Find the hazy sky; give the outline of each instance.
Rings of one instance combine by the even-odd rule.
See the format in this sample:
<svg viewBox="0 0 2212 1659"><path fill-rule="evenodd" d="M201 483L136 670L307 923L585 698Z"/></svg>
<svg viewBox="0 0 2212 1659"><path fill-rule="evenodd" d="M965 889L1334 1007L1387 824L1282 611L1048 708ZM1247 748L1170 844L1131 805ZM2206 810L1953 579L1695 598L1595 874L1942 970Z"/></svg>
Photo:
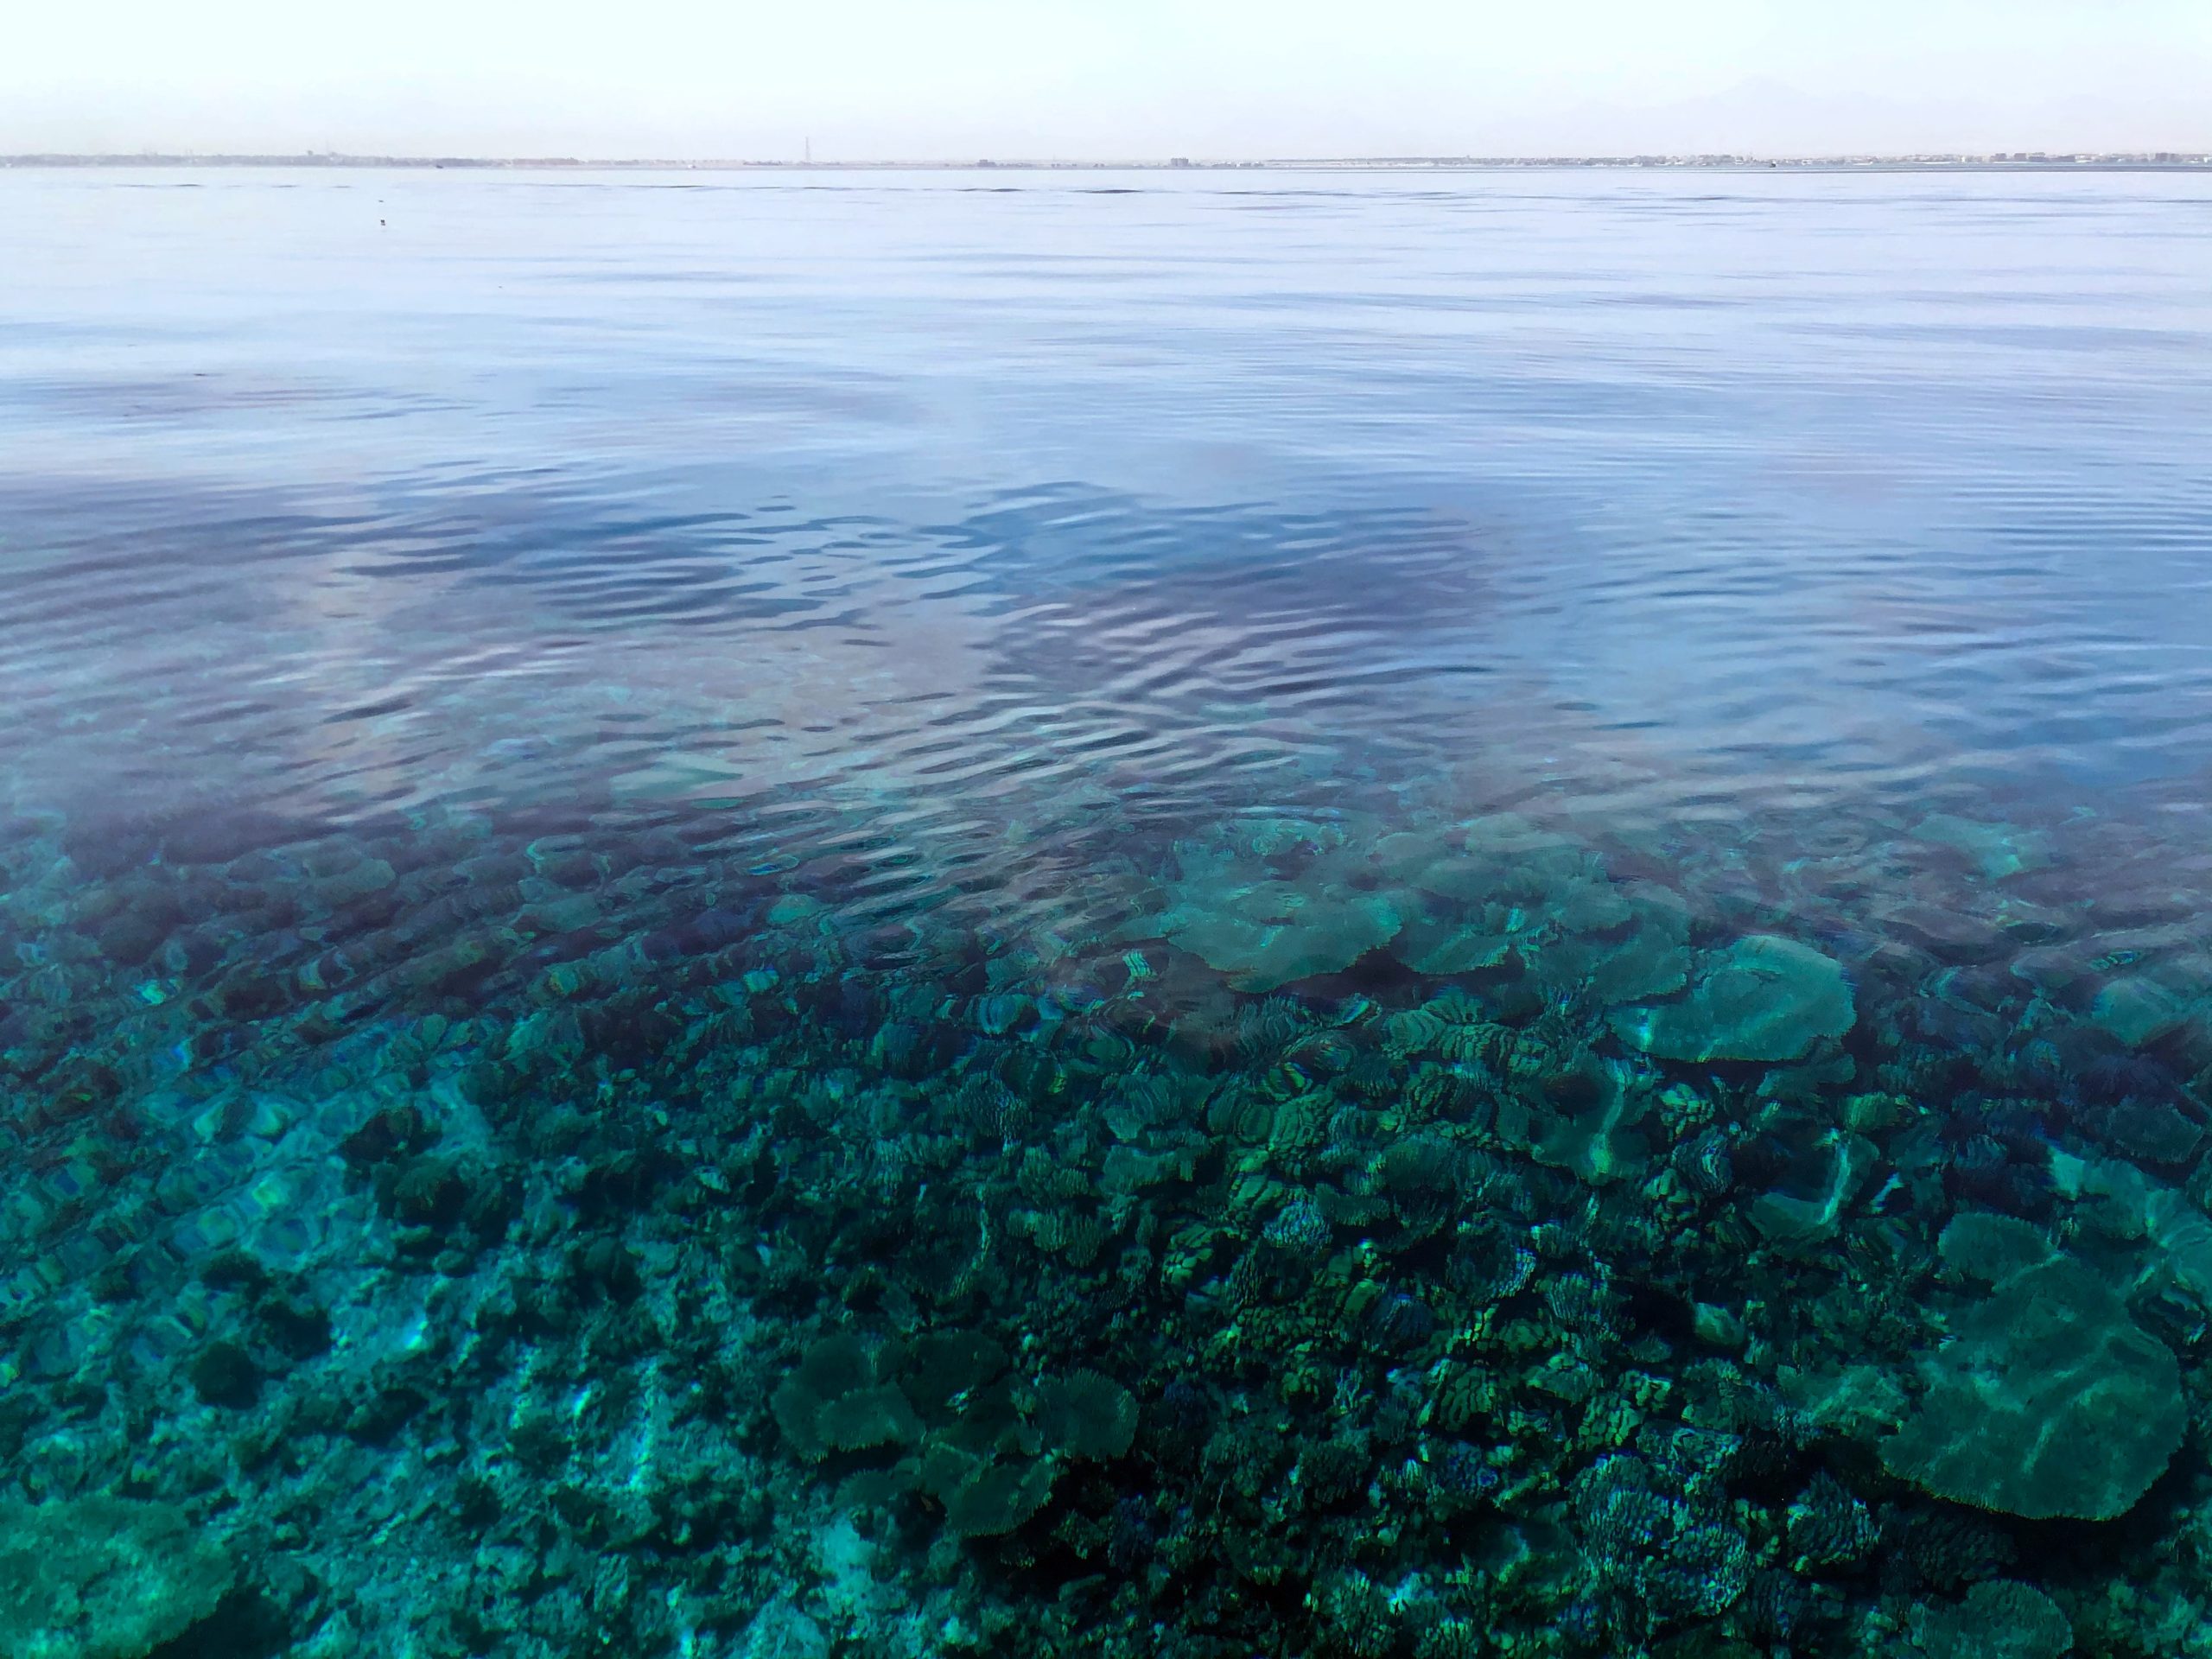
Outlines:
<svg viewBox="0 0 2212 1659"><path fill-rule="evenodd" d="M22 0L7 21L0 69L0 150L331 149L376 152L796 157L809 137L822 159L1606 152L1644 149L2212 149L2212 0L118 0L67 6Z"/></svg>

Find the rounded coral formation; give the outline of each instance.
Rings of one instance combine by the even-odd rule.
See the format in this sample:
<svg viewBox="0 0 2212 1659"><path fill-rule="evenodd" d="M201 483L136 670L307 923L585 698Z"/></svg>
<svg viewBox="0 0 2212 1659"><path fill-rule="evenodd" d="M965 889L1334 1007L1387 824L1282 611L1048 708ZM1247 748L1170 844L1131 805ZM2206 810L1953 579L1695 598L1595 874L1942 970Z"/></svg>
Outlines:
<svg viewBox="0 0 2212 1659"><path fill-rule="evenodd" d="M1695 1062L1726 1061L1774 1062L1800 1059L1820 1040L1841 1037L1856 1021L1853 994L1840 963L1807 945L1780 936L1754 934L1706 960L1688 993L1679 1001L1620 1010L1614 1016L1615 1029L1632 1046L1661 1059Z"/></svg>

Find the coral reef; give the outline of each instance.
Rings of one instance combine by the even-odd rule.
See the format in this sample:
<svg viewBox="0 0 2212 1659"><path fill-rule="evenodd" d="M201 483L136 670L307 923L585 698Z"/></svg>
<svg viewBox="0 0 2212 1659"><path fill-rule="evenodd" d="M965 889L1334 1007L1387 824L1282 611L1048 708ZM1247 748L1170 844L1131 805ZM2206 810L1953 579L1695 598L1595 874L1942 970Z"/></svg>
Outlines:
<svg viewBox="0 0 2212 1659"><path fill-rule="evenodd" d="M2056 1659L2074 1648L2074 1633L2063 1613L2046 1597L2026 1584L1997 1579L1975 1584L1955 1605L1925 1605L1916 1609L1911 1629L1915 1642L1923 1652L1960 1659Z"/></svg>
<svg viewBox="0 0 2212 1659"><path fill-rule="evenodd" d="M380 830L281 824L126 857L35 817L3 841L1 1326L10 1653L312 1659L385 1649L564 1659L585 1652L819 1656L1056 1651L1212 1659L1980 1655L2180 1654L2212 1615L2212 1487L2199 1436L2212 1395L2212 1190L2202 1166L2212 1023L2132 1018L2144 975L2186 1007L2201 929L2145 874L2139 914L2084 920L2065 908L2071 831L1938 825L1907 903L1825 899L1797 856L1765 864L1685 828L1664 855L1517 817L1255 811L1097 853L1116 904L1089 935L988 930L925 908L887 920L870 879L799 878L763 829L730 851L730 823L560 827L429 811Z"/></svg>
<svg viewBox="0 0 2212 1659"><path fill-rule="evenodd" d="M1680 1001L1621 1010L1615 1014L1616 1030L1630 1045L1659 1058L1693 1062L1726 1060L1770 1062L1800 1059L1819 1041L1842 1037L1856 1019L1851 990L1840 964L1801 942L1777 936L1753 936L1739 940L1704 963L1688 995Z"/></svg>
<svg viewBox="0 0 2212 1659"><path fill-rule="evenodd" d="M173 1504L87 1496L35 1504L0 1504L0 1648L16 1659L141 1659L188 1630L213 1611L237 1575L238 1563L220 1543L196 1529L187 1511Z"/></svg>
<svg viewBox="0 0 2212 1659"><path fill-rule="evenodd" d="M1937 1496L2037 1519L2063 1516L2108 1520L2131 1508L2162 1471L2183 1439L2187 1414L2172 1352L2133 1322L2120 1300L2078 1262L2055 1256L2005 1272L1989 1294L1952 1318L1949 1340L1920 1365L1925 1389L1898 1430L1880 1449L1886 1467Z"/></svg>

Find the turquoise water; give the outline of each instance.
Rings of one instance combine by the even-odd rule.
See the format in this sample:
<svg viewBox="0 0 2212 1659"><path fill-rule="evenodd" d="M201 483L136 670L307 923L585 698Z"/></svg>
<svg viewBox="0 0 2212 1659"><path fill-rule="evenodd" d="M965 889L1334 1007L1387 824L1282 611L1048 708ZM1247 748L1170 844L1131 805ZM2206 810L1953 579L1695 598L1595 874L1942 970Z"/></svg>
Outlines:
<svg viewBox="0 0 2212 1659"><path fill-rule="evenodd" d="M787 1656L2169 1655L2212 1651L2211 1349L2212 861L2212 181L2197 174L518 174L142 170L0 173L11 247L0 344L0 1649L22 1656Z"/></svg>

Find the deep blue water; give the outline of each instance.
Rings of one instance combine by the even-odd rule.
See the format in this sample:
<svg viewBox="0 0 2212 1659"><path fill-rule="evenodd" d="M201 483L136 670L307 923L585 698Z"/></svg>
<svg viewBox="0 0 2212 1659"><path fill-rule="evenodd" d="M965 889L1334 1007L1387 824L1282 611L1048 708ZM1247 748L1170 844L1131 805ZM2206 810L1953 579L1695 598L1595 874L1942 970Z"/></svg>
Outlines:
<svg viewBox="0 0 2212 1659"><path fill-rule="evenodd" d="M2107 1367L2081 1386L2144 1421L2202 1407L2212 1241L2196 1178L2212 1037L2212 175L1652 171L625 174L143 169L0 171L0 1090L2 1499L106 1539L94 1569L176 1615L111 1651L743 1654L988 1650L1051 1607L1068 1651L1446 1655L1509 1630L1536 1652L1959 1652L1957 1630L2063 1616L2083 1652L2169 1652L2212 1598L2171 1542L2212 1522L2202 1447L2162 1441L2095 1495L1975 1497L1910 1450L2012 1279L1963 1264L1960 1214L2031 1228ZM999 1440L933 1416L905 1356L950 1332L1004 1351L950 1394L1011 1390ZM823 1447L766 1398L812 1353L895 1417ZM1712 1400L1751 1391L1790 1414L1765 1464L1669 1463L1674 1432L1758 1439ZM135 1537L182 1523L226 1541L226 1570L147 1591ZM1048 1426L1094 1374L1136 1415L1108 1452ZM2006 1374L2051 1433L2095 1439L2024 1359ZM1018 1516L970 1525L974 1503L1026 1433ZM1835 1406L1852 1365L1891 1377L1890 1405ZM1233 1423L1310 1449L1259 1473ZM2107 1591L2155 1559L2164 1577L2125 1614ZM1819 1513L1845 1540L1801 1549L1793 1515ZM849 1484L900 1449L895 1497ZM1483 1251L1541 1262L1503 1291ZM1439 1405L1467 1365L1482 1403Z"/></svg>

